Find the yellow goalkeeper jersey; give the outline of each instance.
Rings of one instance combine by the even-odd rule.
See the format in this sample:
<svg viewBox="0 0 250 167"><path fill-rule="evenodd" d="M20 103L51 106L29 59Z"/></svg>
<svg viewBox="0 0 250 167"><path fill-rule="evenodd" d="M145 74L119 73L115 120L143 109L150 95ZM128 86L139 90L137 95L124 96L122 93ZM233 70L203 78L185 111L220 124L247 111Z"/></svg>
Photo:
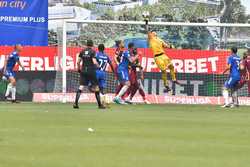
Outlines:
<svg viewBox="0 0 250 167"><path fill-rule="evenodd" d="M149 39L149 45L152 50L154 55L160 54L164 53L164 45L163 47L164 41L157 37L153 37Z"/></svg>

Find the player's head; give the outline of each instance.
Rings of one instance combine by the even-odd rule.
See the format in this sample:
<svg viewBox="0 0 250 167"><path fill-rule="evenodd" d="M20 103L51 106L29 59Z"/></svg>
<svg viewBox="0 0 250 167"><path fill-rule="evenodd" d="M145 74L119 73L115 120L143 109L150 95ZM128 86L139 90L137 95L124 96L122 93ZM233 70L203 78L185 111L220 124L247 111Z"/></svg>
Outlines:
<svg viewBox="0 0 250 167"><path fill-rule="evenodd" d="M21 44L18 44L14 46L14 50L18 52L21 52L22 48Z"/></svg>
<svg viewBox="0 0 250 167"><path fill-rule="evenodd" d="M98 51L100 52L104 52L105 48L104 44L99 44L98 47Z"/></svg>
<svg viewBox="0 0 250 167"><path fill-rule="evenodd" d="M232 46L231 51L233 54L237 54L238 50L237 47L233 47Z"/></svg>
<svg viewBox="0 0 250 167"><path fill-rule="evenodd" d="M118 40L114 42L116 43L115 44L117 48L124 48L124 42L122 40Z"/></svg>
<svg viewBox="0 0 250 167"><path fill-rule="evenodd" d="M157 34L155 30L152 30L150 31L152 36L157 37Z"/></svg>
<svg viewBox="0 0 250 167"><path fill-rule="evenodd" d="M128 45L128 49L133 49L134 47L134 43L132 42L131 41Z"/></svg>
<svg viewBox="0 0 250 167"><path fill-rule="evenodd" d="M92 40L87 40L87 47L93 47L94 44Z"/></svg>

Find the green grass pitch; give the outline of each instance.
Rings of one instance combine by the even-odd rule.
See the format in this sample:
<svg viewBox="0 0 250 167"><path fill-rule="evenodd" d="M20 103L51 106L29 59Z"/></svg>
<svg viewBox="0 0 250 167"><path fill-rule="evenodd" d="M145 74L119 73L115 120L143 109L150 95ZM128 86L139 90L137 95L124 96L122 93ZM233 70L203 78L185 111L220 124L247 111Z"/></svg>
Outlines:
<svg viewBox="0 0 250 167"><path fill-rule="evenodd" d="M249 107L242 107L234 109L222 109L218 106L196 105L130 105L124 106L112 105L112 108L104 111L97 110L95 104L80 104L81 109L76 112L73 111L71 104L36 104L32 103L10 104L0 103L0 167L246 167L250 165L250 111ZM93 128L95 132L88 132L88 128Z"/></svg>

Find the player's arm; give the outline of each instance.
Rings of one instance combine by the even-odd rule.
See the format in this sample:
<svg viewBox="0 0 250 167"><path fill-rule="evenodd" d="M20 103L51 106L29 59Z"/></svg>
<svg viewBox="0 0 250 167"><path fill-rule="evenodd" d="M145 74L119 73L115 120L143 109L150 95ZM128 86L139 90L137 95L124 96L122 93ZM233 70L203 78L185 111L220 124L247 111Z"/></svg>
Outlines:
<svg viewBox="0 0 250 167"><path fill-rule="evenodd" d="M108 57L108 62L110 66L113 73L115 73L115 70L112 63L110 59Z"/></svg>
<svg viewBox="0 0 250 167"><path fill-rule="evenodd" d="M97 68L101 68L100 67L99 63L98 63L96 58L92 58L92 60L94 64Z"/></svg>
<svg viewBox="0 0 250 167"><path fill-rule="evenodd" d="M224 74L228 72L230 70L232 62L231 57L229 57L227 63L226 69L224 70L222 74Z"/></svg>
<svg viewBox="0 0 250 167"><path fill-rule="evenodd" d="M83 54L82 51L79 55L77 62L77 70L80 74L81 71L81 67L82 55Z"/></svg>
<svg viewBox="0 0 250 167"><path fill-rule="evenodd" d="M100 66L98 62L96 57L96 53L94 52L93 51L92 56L91 54L93 64L98 68L100 68Z"/></svg>
<svg viewBox="0 0 250 167"><path fill-rule="evenodd" d="M134 56L132 56L128 57L128 60L132 63L134 63L139 57L139 55L137 54Z"/></svg>
<svg viewBox="0 0 250 167"><path fill-rule="evenodd" d="M25 69L23 65L21 63L19 59L18 59L17 63L22 69L23 72Z"/></svg>
<svg viewBox="0 0 250 167"><path fill-rule="evenodd" d="M161 40L162 44L163 47L166 48L170 48L170 49L174 47L172 45L165 42L166 41Z"/></svg>
<svg viewBox="0 0 250 167"><path fill-rule="evenodd" d="M139 69L141 76L140 76L143 81L144 79L144 74L143 67L139 64L138 63L137 68L139 68Z"/></svg>
<svg viewBox="0 0 250 167"><path fill-rule="evenodd" d="M247 69L248 64L247 66L247 62L245 59L241 65L241 67L242 65L241 70L246 70L246 78L245 78L248 82L250 79L250 72L248 68Z"/></svg>
<svg viewBox="0 0 250 167"><path fill-rule="evenodd" d="M114 60L116 65L119 65L119 63L118 59L119 55L118 54L120 53L116 52L114 56Z"/></svg>
<svg viewBox="0 0 250 167"><path fill-rule="evenodd" d="M226 68L223 72L222 74L223 74L227 73L230 69L231 68L231 64L228 64Z"/></svg>
<svg viewBox="0 0 250 167"><path fill-rule="evenodd" d="M9 58L9 57L8 55L5 59L4 63L3 72L4 74L6 72L7 64L7 62Z"/></svg>

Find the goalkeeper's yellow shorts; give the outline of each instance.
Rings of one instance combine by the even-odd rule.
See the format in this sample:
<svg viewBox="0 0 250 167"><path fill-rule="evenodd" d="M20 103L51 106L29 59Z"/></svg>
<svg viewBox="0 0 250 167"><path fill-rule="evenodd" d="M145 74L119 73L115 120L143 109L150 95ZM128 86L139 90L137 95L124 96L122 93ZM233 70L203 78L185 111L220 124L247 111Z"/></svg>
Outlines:
<svg viewBox="0 0 250 167"><path fill-rule="evenodd" d="M169 65L172 64L171 60L167 55L163 54L159 55L155 55L154 59L156 64L161 71L166 71Z"/></svg>

